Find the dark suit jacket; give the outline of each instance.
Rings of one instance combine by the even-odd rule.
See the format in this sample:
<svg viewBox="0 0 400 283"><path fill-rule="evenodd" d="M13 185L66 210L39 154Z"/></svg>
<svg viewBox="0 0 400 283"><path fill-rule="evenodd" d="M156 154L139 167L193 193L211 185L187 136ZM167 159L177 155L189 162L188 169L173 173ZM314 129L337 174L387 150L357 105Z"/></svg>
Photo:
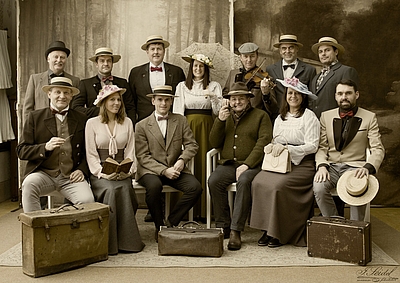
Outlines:
<svg viewBox="0 0 400 283"><path fill-rule="evenodd" d="M24 98L23 103L23 121L27 121L26 120L28 116L31 111L35 110L49 107L49 99L47 93L43 92L42 87L49 84L48 73L48 69L46 72L31 75L29 79L27 89ZM72 80L72 85L78 89L80 79L77 77L71 75L64 71L64 76Z"/></svg>
<svg viewBox="0 0 400 283"><path fill-rule="evenodd" d="M320 74L318 74L312 79L310 88L311 92L318 96L317 100L310 101L310 109L315 113L318 118L320 118L322 112L332 109L337 107L337 101L335 100L336 86L339 81L343 79L350 79L358 85L359 84L358 73L354 68L344 65L338 62L333 66L332 66L329 72L323 80L317 92L316 87L317 80Z"/></svg>
<svg viewBox="0 0 400 283"><path fill-rule="evenodd" d="M151 115L137 123L135 134L135 147L138 164L137 163L136 181L146 174L154 174L160 176L167 169L175 164L178 159L182 159L187 164L196 154L199 147L188 124L186 117L179 114L175 114L169 113L167 128L166 141L163 137L154 114ZM185 166L182 172L191 174L190 170Z"/></svg>
<svg viewBox="0 0 400 283"><path fill-rule="evenodd" d="M128 81L131 88L132 93L136 109L136 120L132 119L134 124L150 115L154 111L154 107L151 102L151 98L145 95L152 93L149 76L149 62L140 66L135 67L131 69ZM174 94L178 83L185 80L185 76L183 71L180 67L170 64L164 62L165 72L165 84L172 86Z"/></svg>
<svg viewBox="0 0 400 283"><path fill-rule="evenodd" d="M266 71L268 72L269 76L271 76L276 84L275 91L278 107L279 108L281 107L282 99L283 101L285 96L284 93L285 87L280 83L275 80L279 79L283 80L284 78L282 67L282 60L280 60L273 64L266 67ZM310 88L311 80L316 76L316 70L313 66L309 65L298 59L298 64L294 72L293 77L299 78L299 80Z"/></svg>
<svg viewBox="0 0 400 283"><path fill-rule="evenodd" d="M17 151L18 157L22 160L28 160L28 161L25 171L24 177L33 172L40 169L41 163L51 156L52 152L45 150L45 145L52 137L57 136L56 118L51 112L50 108L45 108L28 113L28 118L24 126L21 140L17 147ZM86 115L77 111L70 109L67 114L69 134L73 134L71 139L73 166L72 172L79 169L84 173L87 178L89 172L85 156L85 142L84 138L86 119Z"/></svg>
<svg viewBox="0 0 400 283"><path fill-rule="evenodd" d="M71 108L79 111L85 113L88 119L94 117L98 116L99 112L99 107L92 104L96 99L98 94L102 88L100 80L97 75L87 79L81 80L79 87L80 93L74 97L71 103ZM122 96L126 112L129 118L134 119L134 102L130 88L126 80L119 77L113 76L113 84L121 88L125 88L126 92ZM130 116L133 115L133 117Z"/></svg>

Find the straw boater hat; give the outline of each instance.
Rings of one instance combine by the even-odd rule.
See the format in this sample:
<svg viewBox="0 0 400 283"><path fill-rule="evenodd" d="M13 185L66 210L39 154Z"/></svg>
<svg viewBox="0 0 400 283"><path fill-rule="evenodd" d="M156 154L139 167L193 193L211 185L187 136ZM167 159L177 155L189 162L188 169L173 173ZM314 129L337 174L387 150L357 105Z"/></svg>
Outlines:
<svg viewBox="0 0 400 283"><path fill-rule="evenodd" d="M374 176L370 175L368 177L364 177L359 179L354 176L354 171L350 170L345 172L339 179L336 187L339 197L346 203L350 205L356 206L360 206L368 203L372 201L377 194L379 189L379 185L378 181Z"/></svg>
<svg viewBox="0 0 400 283"><path fill-rule="evenodd" d="M70 89L72 91L72 95L74 96L80 93L79 89L72 86L72 82L71 79L64 77L55 77L51 79L50 85L46 85L42 87L42 90L47 93L48 92L54 87L61 87Z"/></svg>
<svg viewBox="0 0 400 283"><path fill-rule="evenodd" d="M162 85L164 86L158 86L153 89L153 93L149 94L147 94L148 97L152 97L158 95L162 96L179 97L172 93L172 86L166 85Z"/></svg>
<svg viewBox="0 0 400 283"><path fill-rule="evenodd" d="M313 100L316 100L318 97L310 91L309 91L307 86L301 82L298 78L294 77L292 78L287 78L283 80L279 79L275 79L279 82L285 87L287 88L291 88L295 90L300 93L308 95L309 98Z"/></svg>
<svg viewBox="0 0 400 283"><path fill-rule="evenodd" d="M192 55L188 55L181 58L190 63L192 62L190 61L196 60L208 66L208 67L213 69L214 67L211 59L208 57L202 54L194 54Z"/></svg>
<svg viewBox="0 0 400 283"><path fill-rule="evenodd" d="M99 106L99 103L107 97L111 95L112 94L119 92L121 96L124 92L125 94L126 90L125 88L120 88L116 85L104 85L104 87L102 88L97 96L96 100L92 103L95 105Z"/></svg>
<svg viewBox="0 0 400 283"><path fill-rule="evenodd" d="M339 51L339 54L341 54L345 52L345 48L340 44L338 42L335 38L331 37L323 37L319 39L318 43L314 44L311 49L316 54L318 54L318 50L319 46L324 45L328 45L336 47Z"/></svg>
<svg viewBox="0 0 400 283"><path fill-rule="evenodd" d="M293 44L298 46L299 47L303 47L303 44L299 43L297 40L297 36L293 35L281 35L279 39L279 42L274 44L273 46L277 48L279 48L281 44Z"/></svg>
<svg viewBox="0 0 400 283"><path fill-rule="evenodd" d="M170 43L168 41L164 40L162 36L158 35L152 35L147 38L146 43L144 43L141 47L142 50L146 50L149 44L161 43L164 45L164 49L165 48L169 47Z"/></svg>
<svg viewBox="0 0 400 283"><path fill-rule="evenodd" d="M103 47L96 49L95 54L95 55L89 58L89 60L95 62L97 57L102 56L111 56L113 59L113 63L117 63L121 58L121 56L119 55L114 55L112 49L107 47Z"/></svg>
<svg viewBox="0 0 400 283"><path fill-rule="evenodd" d="M239 53L243 54L247 54L251 53L256 52L259 48L256 44L251 42L246 42L248 43L243 43L238 49Z"/></svg>
<svg viewBox="0 0 400 283"><path fill-rule="evenodd" d="M60 41L55 41L51 43L50 44L48 48L45 52L45 58L47 58L49 53L53 52L54 51L62 51L66 53L68 58L70 51L68 48L67 49L64 42Z"/></svg>
<svg viewBox="0 0 400 283"><path fill-rule="evenodd" d="M229 99L231 95L240 95L244 94L251 98L252 97L254 97L253 93L250 92L244 82L237 82L232 85L231 89L227 94L223 95L223 98Z"/></svg>

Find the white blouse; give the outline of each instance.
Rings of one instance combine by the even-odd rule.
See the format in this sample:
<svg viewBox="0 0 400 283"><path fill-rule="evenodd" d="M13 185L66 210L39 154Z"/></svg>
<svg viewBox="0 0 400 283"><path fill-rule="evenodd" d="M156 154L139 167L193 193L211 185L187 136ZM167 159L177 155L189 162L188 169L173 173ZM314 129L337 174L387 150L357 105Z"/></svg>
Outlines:
<svg viewBox="0 0 400 283"><path fill-rule="evenodd" d="M298 165L306 155L314 153L318 150L320 134L320 124L318 119L312 110L306 109L304 113L301 117L296 117L292 114L288 113L284 122L280 115L275 119L273 133L274 141L281 144L286 144L287 140L289 153L290 153L292 162L296 165Z"/></svg>
<svg viewBox="0 0 400 283"><path fill-rule="evenodd" d="M124 159L129 158L134 161L131 168L130 173L135 173L136 169L135 144L134 130L132 122L127 116L122 124L116 123L112 134L106 124L101 122L99 116L91 118L87 121L85 131L86 158L91 173L95 176L99 178L103 175L100 157L96 149L109 149L109 155L112 156L118 152L118 148L124 150Z"/></svg>
<svg viewBox="0 0 400 283"><path fill-rule="evenodd" d="M179 97L174 98L173 109L173 113L184 115L185 109L212 109L213 113L217 116L222 104L222 89L219 83L212 80L205 91L203 88L202 80L199 81L193 81L193 86L191 90L187 88L184 81L180 82L177 86L175 94Z"/></svg>

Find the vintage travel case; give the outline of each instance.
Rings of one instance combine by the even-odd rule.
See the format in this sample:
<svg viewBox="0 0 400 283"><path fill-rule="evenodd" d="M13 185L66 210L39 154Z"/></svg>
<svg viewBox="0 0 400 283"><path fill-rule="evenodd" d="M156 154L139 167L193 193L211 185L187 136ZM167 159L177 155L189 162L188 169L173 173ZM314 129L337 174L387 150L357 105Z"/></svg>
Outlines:
<svg viewBox="0 0 400 283"><path fill-rule="evenodd" d="M196 222L190 221L177 228L173 228L161 227L158 236L158 255L185 255L192 256L215 257L221 257L223 253L223 244L224 236L222 228L214 228L204 229ZM184 227L192 223L198 227Z"/></svg>
<svg viewBox="0 0 400 283"><path fill-rule="evenodd" d="M342 218L324 217L314 217L307 221L307 231L308 255L312 257L317 257L338 260L361 265L365 265L372 260L371 237L371 228L369 222L361 221L346 220Z"/></svg>
<svg viewBox="0 0 400 283"><path fill-rule="evenodd" d="M19 214L19 219L22 224L22 254L23 272L28 275L34 277L38 277L63 271L73 268L108 259L109 206L101 203L88 203L90 204L73 205L64 205L57 209L45 210Z"/></svg>

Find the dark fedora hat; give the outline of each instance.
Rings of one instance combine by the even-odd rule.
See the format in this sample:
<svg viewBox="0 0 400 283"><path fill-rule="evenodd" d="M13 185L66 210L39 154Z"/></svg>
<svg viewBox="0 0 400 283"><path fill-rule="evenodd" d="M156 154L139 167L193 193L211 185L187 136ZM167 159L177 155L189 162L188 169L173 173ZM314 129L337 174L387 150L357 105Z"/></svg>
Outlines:
<svg viewBox="0 0 400 283"><path fill-rule="evenodd" d="M45 53L45 58L47 58L49 53L53 52L54 51L62 51L66 53L68 58L70 51L68 48L67 49L64 42L60 41L55 41L51 43Z"/></svg>
<svg viewBox="0 0 400 283"><path fill-rule="evenodd" d="M231 96L236 95L246 95L251 98L254 97L254 94L248 90L248 89L245 83L243 82L235 82L237 83L233 83L230 90L227 94L223 95L223 98L229 99Z"/></svg>

